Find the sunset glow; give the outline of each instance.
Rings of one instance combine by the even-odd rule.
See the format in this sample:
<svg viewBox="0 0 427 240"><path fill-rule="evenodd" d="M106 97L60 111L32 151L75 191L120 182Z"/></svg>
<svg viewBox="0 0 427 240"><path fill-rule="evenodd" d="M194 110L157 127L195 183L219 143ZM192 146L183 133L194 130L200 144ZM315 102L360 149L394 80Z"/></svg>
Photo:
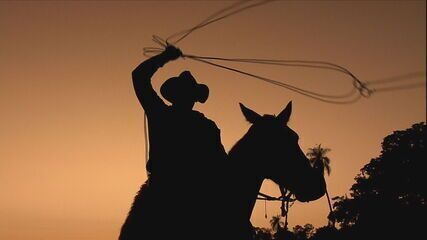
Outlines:
<svg viewBox="0 0 427 240"><path fill-rule="evenodd" d="M116 239L136 192L146 179L143 119L144 113L134 93L130 73L145 58L142 47L157 46L151 40L153 34L165 37L173 33L193 26L214 12L228 5L227 1L1 1L0 6L0 106L1 110L0 141L0 239L65 240L95 240ZM426 1L274 1L210 25L193 33L177 45L184 53L210 56L255 58L317 60L333 62L345 66L365 82L405 75L412 76L408 81L425 83L426 59ZM223 144L227 151L250 127L240 112L239 101L262 114L278 114L289 101L293 101L293 112L289 125L300 137L299 144L304 151L318 144L330 148L332 173L326 179L331 197L347 194L361 167L380 154L382 139L395 130L409 128L412 124L426 120L426 87L400 91L382 92L348 105L333 105L320 102L252 78L187 59L180 59L164 66L153 78L154 87L158 91L163 81L189 69L198 81L210 87L210 98L205 104L196 104L196 109L215 121L220 129ZM348 91L353 85L346 75L326 70L242 64L229 65L321 93L336 94ZM324 197L311 203L297 203L290 209L289 226L311 223L317 227L327 224L328 204ZM266 220L263 202L257 202L252 217L252 225L268 227L270 217L280 213L280 203L268 203ZM272 182L265 181L261 191L278 197L280 191ZM180 216L170 216L171 221L179 221Z"/></svg>

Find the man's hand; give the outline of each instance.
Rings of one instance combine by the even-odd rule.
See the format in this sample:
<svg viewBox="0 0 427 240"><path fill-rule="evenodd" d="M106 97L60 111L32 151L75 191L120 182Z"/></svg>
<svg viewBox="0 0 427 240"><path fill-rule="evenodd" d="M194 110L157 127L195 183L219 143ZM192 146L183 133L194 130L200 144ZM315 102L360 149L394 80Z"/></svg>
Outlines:
<svg viewBox="0 0 427 240"><path fill-rule="evenodd" d="M164 53L170 60L174 60L182 56L183 55L180 49L175 47L176 46L170 45L168 45L165 50Z"/></svg>

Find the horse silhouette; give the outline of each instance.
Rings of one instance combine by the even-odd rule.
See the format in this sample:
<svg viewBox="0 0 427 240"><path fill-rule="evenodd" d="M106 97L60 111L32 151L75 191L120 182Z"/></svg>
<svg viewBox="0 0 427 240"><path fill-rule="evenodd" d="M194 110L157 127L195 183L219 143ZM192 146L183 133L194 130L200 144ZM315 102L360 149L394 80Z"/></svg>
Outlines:
<svg viewBox="0 0 427 240"><path fill-rule="evenodd" d="M122 227L119 240L146 239L215 239L248 240L252 239L253 233L250 218L261 186L264 179L269 179L278 184L281 189L286 188L295 194L297 200L304 202L316 200L325 194L325 180L320 170L311 167L308 160L298 144L298 135L287 125L292 111L292 105L290 101L285 109L276 116L272 115L261 115L240 104L242 112L246 119L251 125L248 131L233 147L229 152L226 166L215 170L218 177L214 180L217 187L204 188L204 185L194 190L194 194L189 196L174 195L167 199L172 205L175 198L186 198L194 203L191 208L183 210L176 216L169 216L163 212L164 216L160 216L163 221L159 221L159 213L154 210L158 204L165 202L152 196L149 183L144 183L135 198L127 219Z"/></svg>

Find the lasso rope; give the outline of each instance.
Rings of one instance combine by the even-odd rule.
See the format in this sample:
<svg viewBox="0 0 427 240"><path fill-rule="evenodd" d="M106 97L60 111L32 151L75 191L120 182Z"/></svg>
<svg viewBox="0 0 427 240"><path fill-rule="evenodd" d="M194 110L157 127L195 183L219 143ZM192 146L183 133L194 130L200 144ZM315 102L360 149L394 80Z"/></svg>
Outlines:
<svg viewBox="0 0 427 240"><path fill-rule="evenodd" d="M248 9L260 6L262 5L277 0L266 0L245 6L243 6L247 3L254 2L250 1L243 0L243 1L238 2L216 12L208 17L200 23L195 26L195 27L178 32L173 34L166 38L166 42L170 42L175 45L177 44L185 38L190 34L196 30L223 19L239 13ZM171 39L179 37L176 41L171 41Z"/></svg>
<svg viewBox="0 0 427 240"><path fill-rule="evenodd" d="M235 72L281 87L305 96L322 102L334 104L348 104L353 103L359 100L361 96L368 97L372 94L372 91L350 71L344 67L333 63L321 61L286 60L258 59L228 58L205 56L199 56L191 54L183 54L183 57L186 58L204 63L213 66ZM254 64L277 65L287 67L301 67L325 69L339 72L347 75L351 77L353 81L353 87L349 92L338 95L328 95L304 89L276 80L251 73L245 71L220 64L214 61L222 61ZM162 52L163 48L156 48L150 47L148 48L144 48L144 55L149 56ZM168 43L157 36L153 36L153 40L165 49ZM359 94L355 94L355 90L359 90Z"/></svg>
<svg viewBox="0 0 427 240"><path fill-rule="evenodd" d="M425 85L425 82L418 82L407 84L401 84L400 82L413 78L425 76L425 72L416 72L395 77L388 79L376 80L368 82L363 82L352 73L351 71L344 67L337 64L323 61L289 60L261 59L229 58L206 56L199 56L191 54L183 54L183 57L213 66L235 72L261 80L267 83L275 85L295 92L310 98L323 102L333 104L349 104L357 102L362 97L368 98L375 93L412 89L421 87ZM349 76L352 80L353 87L349 92L338 95L329 95L307 90L276 80L264 77L238 69L227 66L217 63L219 61L255 64L274 65L288 67L297 67L314 68L330 70L340 72ZM144 55L149 56L162 52L165 48L159 48L149 47L144 49ZM153 36L153 41L159 43L162 47L166 47L168 43L164 41L160 43L160 38L157 36ZM398 85L387 86L389 85L398 83ZM379 86L374 88L370 86ZM354 94L358 91L357 95Z"/></svg>
<svg viewBox="0 0 427 240"><path fill-rule="evenodd" d="M200 56L189 54L183 54L184 57L220 68L235 72L258 79L263 81L295 92L305 96L322 102L334 104L348 104L356 102L362 97L366 98L370 96L374 93L392 91L411 89L421 87L426 83L416 83L381 87L381 84L386 84L390 82L375 81L369 82L363 82L356 77L351 71L337 64L321 61L287 60L254 59L229 58ZM326 69L341 72L351 77L353 84L353 88L347 93L339 95L329 95L303 89L272 79L267 78L244 71L226 66L212 61L223 61L244 63L259 64L276 65L288 67L300 67ZM176 45L195 31L208 25L219 21L247 10L253 8L275 1L276 0L252 1L247 1L243 0L232 4L212 14L198 24L191 28L180 31L170 35L164 40L154 34L153 41L162 47L150 47L144 48L144 54L148 56L159 53L164 50L165 47L170 44ZM380 85L379 87L371 88L372 85ZM356 90L359 92L355 97Z"/></svg>

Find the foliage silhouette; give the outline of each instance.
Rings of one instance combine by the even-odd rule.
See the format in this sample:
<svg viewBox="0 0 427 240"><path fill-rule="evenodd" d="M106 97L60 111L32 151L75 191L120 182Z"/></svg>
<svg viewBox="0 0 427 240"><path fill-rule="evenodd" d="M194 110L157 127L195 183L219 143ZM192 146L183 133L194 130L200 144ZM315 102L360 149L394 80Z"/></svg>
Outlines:
<svg viewBox="0 0 427 240"><path fill-rule="evenodd" d="M326 156L327 153L331 151L331 149L327 148L322 148L320 144L313 148L309 148L308 152L306 154L309 159L309 160L313 167L317 168L322 170L322 173L326 172L328 176L329 176L331 172L330 161L329 157ZM333 210L331 202L328 191L326 185L326 195L330 212L334 211ZM334 221L332 221L332 225L335 225Z"/></svg>
<svg viewBox="0 0 427 240"><path fill-rule="evenodd" d="M317 228L314 233L310 239L313 240L337 240L346 239L341 236L341 232L339 230L332 226L325 226L323 227Z"/></svg>
<svg viewBox="0 0 427 240"><path fill-rule="evenodd" d="M312 224L306 224L303 226L297 225L293 228L293 232L295 236L296 240L306 240L311 238L311 237L314 233L314 228Z"/></svg>
<svg viewBox="0 0 427 240"><path fill-rule="evenodd" d="M350 197L342 196L334 203L335 211L328 217L339 222L346 239L361 239L367 236L371 239L384 239L389 238L396 239L400 238L404 239L417 238L424 235L424 230L426 222L425 217L427 213L427 193L426 154L425 150L426 138L426 123L419 123L404 131L396 131L392 134L384 138L382 145L382 151L379 157L373 159L361 169L361 173L356 176L356 182L351 188Z"/></svg>
<svg viewBox="0 0 427 240"><path fill-rule="evenodd" d="M270 229L255 227L254 228L254 235L253 240L273 240L272 235Z"/></svg>
<svg viewBox="0 0 427 240"><path fill-rule="evenodd" d="M296 237L294 233L290 231L286 228L279 228L279 229L274 235L274 240L296 240Z"/></svg>
<svg viewBox="0 0 427 240"><path fill-rule="evenodd" d="M273 231L276 232L282 228L284 224L282 220L280 219L282 218L281 215L275 215L274 217L273 215L270 221L270 224Z"/></svg>

